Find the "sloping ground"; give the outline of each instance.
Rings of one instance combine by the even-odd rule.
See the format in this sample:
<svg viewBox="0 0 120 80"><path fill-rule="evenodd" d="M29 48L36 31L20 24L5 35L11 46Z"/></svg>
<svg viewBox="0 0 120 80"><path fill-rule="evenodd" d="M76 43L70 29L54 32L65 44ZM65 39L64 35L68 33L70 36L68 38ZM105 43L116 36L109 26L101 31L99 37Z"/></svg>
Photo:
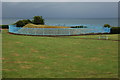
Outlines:
<svg viewBox="0 0 120 80"><path fill-rule="evenodd" d="M71 28L69 27L59 26L55 26L43 25L38 25L32 24L28 24L22 27L25 28Z"/></svg>

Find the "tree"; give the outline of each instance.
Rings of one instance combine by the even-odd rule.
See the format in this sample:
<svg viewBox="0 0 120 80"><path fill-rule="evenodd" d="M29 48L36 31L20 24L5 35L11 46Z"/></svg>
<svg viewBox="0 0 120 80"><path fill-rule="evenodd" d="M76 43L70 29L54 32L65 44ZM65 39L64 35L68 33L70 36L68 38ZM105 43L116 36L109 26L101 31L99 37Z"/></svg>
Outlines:
<svg viewBox="0 0 120 80"><path fill-rule="evenodd" d="M18 27L22 27L29 23L33 23L28 19L24 19L26 20L20 20L15 23L16 26Z"/></svg>
<svg viewBox="0 0 120 80"><path fill-rule="evenodd" d="M34 16L33 19L33 24L39 25L38 24L44 25L44 18L43 20L42 16Z"/></svg>
<svg viewBox="0 0 120 80"><path fill-rule="evenodd" d="M16 26L18 27L22 27L29 23L37 24L38 25L39 24L44 25L44 18L43 20L42 16L34 16L32 21L28 19L20 20L15 23Z"/></svg>
<svg viewBox="0 0 120 80"><path fill-rule="evenodd" d="M106 27L110 28L111 26L108 24L104 24L104 27Z"/></svg>
<svg viewBox="0 0 120 80"><path fill-rule="evenodd" d="M15 24L17 27L23 27L25 25L22 20L17 21Z"/></svg>

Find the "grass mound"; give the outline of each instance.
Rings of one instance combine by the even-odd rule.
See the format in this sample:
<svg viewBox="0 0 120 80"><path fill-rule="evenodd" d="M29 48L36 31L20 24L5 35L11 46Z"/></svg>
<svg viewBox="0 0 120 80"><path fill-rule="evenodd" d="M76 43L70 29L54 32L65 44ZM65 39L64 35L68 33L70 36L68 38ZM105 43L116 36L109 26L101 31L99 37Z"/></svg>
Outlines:
<svg viewBox="0 0 120 80"><path fill-rule="evenodd" d="M50 34L53 35L53 34L58 34L58 32L57 32L58 30L51 29L49 30L49 28L57 28L58 29L58 28L69 28L69 27L63 27L63 26L48 26L48 25L35 25L35 24L28 24L22 27L21 29L19 29L17 33L19 33L19 34L43 35L43 32L44 34L49 34L50 35ZM44 31L43 28L46 28L46 30ZM61 34L63 34L63 32L61 32ZM59 34L60 34L60 31ZM42 28L42 29L41 29ZM48 28L48 29L47 28ZM67 32L66 33L67 33Z"/></svg>
<svg viewBox="0 0 120 80"><path fill-rule="evenodd" d="M38 25L32 24L28 24L22 27L27 28L71 28L69 27L59 26L55 26L43 25Z"/></svg>

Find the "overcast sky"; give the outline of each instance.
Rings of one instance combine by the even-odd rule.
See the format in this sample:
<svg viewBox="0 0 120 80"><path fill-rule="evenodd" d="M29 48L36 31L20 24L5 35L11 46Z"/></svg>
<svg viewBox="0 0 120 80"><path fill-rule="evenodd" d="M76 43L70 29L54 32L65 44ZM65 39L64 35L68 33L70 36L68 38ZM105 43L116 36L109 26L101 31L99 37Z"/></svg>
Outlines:
<svg viewBox="0 0 120 80"><path fill-rule="evenodd" d="M29 18L35 16L43 16L45 18L117 18L118 16L118 3L116 2L3 2L2 5L2 11L3 17L20 17ZM7 1L9 0L5 0Z"/></svg>
<svg viewBox="0 0 120 80"><path fill-rule="evenodd" d="M2 2L116 2L120 1L120 0L2 0Z"/></svg>

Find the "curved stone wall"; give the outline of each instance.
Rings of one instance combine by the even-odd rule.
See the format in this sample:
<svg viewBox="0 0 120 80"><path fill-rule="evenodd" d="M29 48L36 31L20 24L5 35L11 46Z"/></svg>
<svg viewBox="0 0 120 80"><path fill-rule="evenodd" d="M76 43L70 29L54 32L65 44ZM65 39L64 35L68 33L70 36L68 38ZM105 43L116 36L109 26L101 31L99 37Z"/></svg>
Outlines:
<svg viewBox="0 0 120 80"><path fill-rule="evenodd" d="M110 28L98 27L100 28L95 27L89 28L28 28L20 27L16 27L16 25L9 25L9 32L12 33L18 34L31 35L77 35L82 34L97 33L110 33Z"/></svg>

